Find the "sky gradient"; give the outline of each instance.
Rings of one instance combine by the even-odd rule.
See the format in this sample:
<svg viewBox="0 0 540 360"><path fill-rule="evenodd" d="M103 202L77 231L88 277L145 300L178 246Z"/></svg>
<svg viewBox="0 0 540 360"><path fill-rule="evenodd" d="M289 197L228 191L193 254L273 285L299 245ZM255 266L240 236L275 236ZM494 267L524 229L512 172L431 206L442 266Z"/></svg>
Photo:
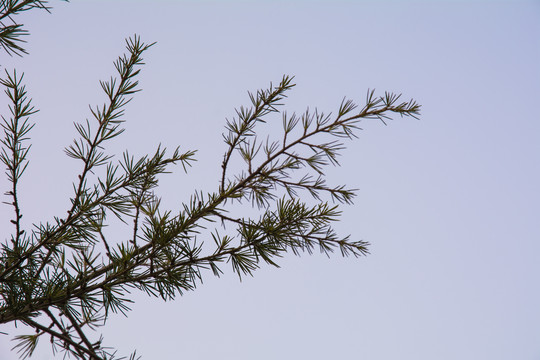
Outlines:
<svg viewBox="0 0 540 360"><path fill-rule="evenodd" d="M241 282L230 270L219 280L208 274L203 285L168 304L136 292L130 317L112 316L103 331L105 342L127 355L135 348L144 359L259 359L480 360L540 360L540 156L540 124L536 108L540 98L540 3L536 1L372 1L278 1L78 1L55 3L52 14L33 12L21 17L30 31L27 57L2 59L2 68L24 71L28 90L40 112L35 116L29 167L20 185L25 225L64 215L80 164L62 154L76 134L72 123L89 117L88 104L99 104L105 99L97 82L113 75L113 60L124 51L124 39L137 32L145 42L158 41L146 54L140 82L143 89L126 109L126 133L110 147L119 154L126 148L139 155L153 151L160 143L170 148L197 149L197 161L187 175L180 169L164 178L159 194L167 208L178 209L194 190L216 190L224 146L221 137L226 118L234 117L234 108L248 104L247 90L253 91L279 81L283 74L294 75L297 87L290 92L285 108L289 112L317 108L325 112L336 112L344 95L362 105L367 89L397 92L422 104L421 120L395 118L386 126L376 121L362 122L358 140L348 143L339 167L328 170L328 182L360 189L354 205L344 207L342 221L335 226L339 233L371 242L370 255L359 259L320 255L282 258L278 269L265 266ZM0 335L0 360L15 360L8 337ZM33 359L52 359L48 341L43 339ZM3 238L7 238L11 208L1 207Z"/></svg>

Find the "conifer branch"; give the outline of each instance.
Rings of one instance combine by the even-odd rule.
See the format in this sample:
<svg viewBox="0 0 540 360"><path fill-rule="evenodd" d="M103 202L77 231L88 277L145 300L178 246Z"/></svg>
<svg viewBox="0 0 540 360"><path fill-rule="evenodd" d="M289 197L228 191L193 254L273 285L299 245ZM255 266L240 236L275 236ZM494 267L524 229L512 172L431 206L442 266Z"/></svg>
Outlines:
<svg viewBox="0 0 540 360"><path fill-rule="evenodd" d="M26 137L35 124L29 123L29 117L37 112L31 104L31 100L27 96L26 87L22 84L23 76L18 77L15 70L12 75L6 71L6 79L0 79L0 84L6 88L5 92L11 101L9 108L12 117L8 120L2 116L3 123L1 125L4 131L4 137L1 141L2 147L0 155L0 159L7 169L6 174L13 187L5 194L12 197L11 205L14 207L15 217L11 222L16 226L15 238L11 238L15 248L20 247L21 236L25 235L21 227L21 221L22 215L18 198L18 183L28 164L27 157L30 146L25 147L24 142L29 139Z"/></svg>
<svg viewBox="0 0 540 360"><path fill-rule="evenodd" d="M351 204L356 191L341 185L328 185L325 178L328 166L339 166L339 154L345 147L343 140L356 138L362 120L377 119L385 123L393 115L418 117L420 107L415 101L399 102L400 96L388 92L378 98L369 90L365 104L359 111L352 101L344 99L335 115L308 110L300 115L281 112L282 101L294 86L292 77L284 76L278 85L249 94L250 106L237 109L235 118L227 121L223 138L226 146L215 191L210 193L194 192L189 201L172 210L164 210L154 191L162 174L168 173L171 165L181 164L184 170L194 161L195 151L180 152L178 148L170 154L161 146L152 154L136 159L126 151L119 161L105 151L106 143L122 134L124 107L138 90L137 77L143 54L151 45L146 45L136 36L127 40L127 53L114 63L118 76L100 84L108 99L104 105L91 109L92 119L74 125L79 136L65 151L69 157L82 161L82 169L73 186L74 192L67 214L49 223L39 223L27 237L20 222L22 215L18 200L18 181L27 165L28 148L23 145L31 128L27 118L35 112L16 73L1 82L12 102L12 119L5 120L2 159L13 188L8 193L15 211L15 235L0 248L0 323L20 321L34 329L35 334L19 336L17 348L23 357L31 356L41 335L49 335L54 346L79 359L110 360L116 357L102 345L102 338L93 342L90 335L105 323L111 313L119 312L125 315L130 309L129 293L135 288L149 295L168 300L195 288L209 271L218 277L227 263L239 277L250 275L264 263L279 267L277 260L287 252L312 254L316 249L327 256L339 249L342 256L362 256L368 254L368 243L339 236L332 227L341 214L338 204ZM108 236L106 229L108 216L113 214L127 227L127 237ZM282 130L261 140L259 128L281 113ZM311 195L313 204L302 193ZM50 326L41 324L44 318Z"/></svg>

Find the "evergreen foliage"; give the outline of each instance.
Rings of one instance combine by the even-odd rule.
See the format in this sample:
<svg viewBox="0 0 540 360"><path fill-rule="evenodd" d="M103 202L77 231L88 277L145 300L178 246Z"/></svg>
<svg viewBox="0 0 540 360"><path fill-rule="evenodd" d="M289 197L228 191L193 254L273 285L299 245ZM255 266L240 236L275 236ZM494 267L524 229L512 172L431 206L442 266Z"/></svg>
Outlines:
<svg viewBox="0 0 540 360"><path fill-rule="evenodd" d="M96 335L97 328L105 324L110 312L126 314L130 308L130 291L136 289L167 301L193 288L210 272L219 277L227 262L239 276L251 275L263 262L278 267L277 260L286 252L294 253L320 251L328 255L337 249L343 256L368 254L367 243L339 236L331 227L340 216L339 203L351 204L355 191L342 185L332 186L325 182L325 167L338 164L339 151L344 147L343 140L355 138L360 121L367 119L387 120L392 114L417 117L420 107L415 101L399 102L400 96L389 93L379 96L369 90L364 105L360 107L345 98L334 115L314 111L289 115L282 110L283 102L294 85L292 76L284 76L279 83L249 94L249 105L236 110L236 117L227 121L223 137L225 146L220 178L216 180L216 191L206 194L195 191L189 202L171 210L164 210L154 192L159 183L159 175L170 171L172 165L180 164L186 172L195 159L195 151L169 150L159 147L153 153L137 159L126 151L119 161L105 149L108 142L123 133L123 110L139 88L137 79L143 60L142 55L152 46L134 36L126 40L126 53L114 62L116 75L100 83L107 99L106 103L91 109L90 120L74 125L79 136L65 150L66 155L80 162L82 168L73 187L71 205L66 214L27 229L23 228L18 183L28 164L29 138L33 125L30 119L37 111L32 105L21 75L15 71L6 71L0 83L4 87L11 113L2 117L3 136L0 157L11 187L6 192L6 204L13 207L12 234L8 235L4 225L0 257L0 324L16 322L34 330L29 335L17 336L15 349L23 359L29 357L42 337L51 343L54 352L66 353L78 359L117 359L116 351L104 346L102 337ZM49 9L45 1L3 0L0 7L0 44L6 54L19 55L27 53L21 45L25 30L12 18L21 12L35 8ZM282 133L266 138L258 137L258 130L272 112L282 114ZM127 236L108 237L103 231L111 213L124 222ZM302 200L301 193L312 195L313 202ZM100 167L104 176L96 175Z"/></svg>

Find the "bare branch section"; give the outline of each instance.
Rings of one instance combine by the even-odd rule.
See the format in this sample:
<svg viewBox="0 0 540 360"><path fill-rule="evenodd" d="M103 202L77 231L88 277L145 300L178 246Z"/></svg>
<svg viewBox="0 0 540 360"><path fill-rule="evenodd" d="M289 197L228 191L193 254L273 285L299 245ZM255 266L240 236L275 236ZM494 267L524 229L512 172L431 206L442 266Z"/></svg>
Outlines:
<svg viewBox="0 0 540 360"><path fill-rule="evenodd" d="M184 170L194 162L195 151L180 152L178 148L171 153L159 146L153 154L136 159L126 151L118 161L106 149L108 142L122 134L124 107L138 90L137 77L144 53L149 47L136 36L127 40L127 53L115 62L116 76L100 84L108 99L102 106L91 108L91 119L74 124L79 137L65 150L68 156L78 161L82 168L73 186L73 196L67 214L50 223L37 224L27 236L18 219L22 216L17 197L17 182L26 167L28 148L24 144L31 126L27 118L35 112L28 99L20 77L8 74L2 83L12 104L12 118L5 120L2 159L13 187L7 194L15 211L15 235L3 244L0 254L0 323L18 321L35 330L32 334L19 336L15 348L23 358L30 356L43 336L49 339L54 349L81 359L116 359L116 353L103 345L103 339L96 333L112 312L126 314L130 309L130 291L137 289L150 295L168 300L196 287L209 273L219 276L227 265L240 277L251 274L263 264L278 266L278 259L288 252L295 254L319 252L330 256L336 249L344 256L362 256L368 254L368 243L337 235L332 226L342 213L338 205L352 203L356 191L343 185L328 185L325 176L328 166L336 166L345 141L357 137L361 121L377 119L385 123L393 115L418 117L420 106L414 101L401 102L399 95L388 93L378 97L369 90L364 106L359 107L350 100L343 100L335 114L326 114L317 110L289 115L281 110L283 101L294 86L292 77L284 76L278 84L249 94L250 105L237 110L235 117L227 121L223 137L225 144L221 173L213 193L194 192L190 200L173 210L164 209L154 191L159 185L160 176L170 171L170 165L181 164ZM122 220L126 227L125 235L110 236L105 229L111 214ZM260 139L261 128L274 120L278 124L269 129L280 131Z"/></svg>

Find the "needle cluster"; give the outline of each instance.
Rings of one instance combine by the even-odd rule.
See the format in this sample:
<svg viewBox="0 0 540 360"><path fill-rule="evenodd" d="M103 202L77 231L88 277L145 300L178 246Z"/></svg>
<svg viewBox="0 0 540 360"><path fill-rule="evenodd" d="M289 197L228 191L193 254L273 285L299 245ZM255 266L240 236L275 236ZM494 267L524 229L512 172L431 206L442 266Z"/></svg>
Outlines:
<svg viewBox="0 0 540 360"><path fill-rule="evenodd" d="M0 46L7 54L20 56L28 53L22 45L26 42L24 38L29 33L17 19L17 16L24 12L34 9L41 9L49 12L51 8L50 7L47 0L0 0Z"/></svg>

